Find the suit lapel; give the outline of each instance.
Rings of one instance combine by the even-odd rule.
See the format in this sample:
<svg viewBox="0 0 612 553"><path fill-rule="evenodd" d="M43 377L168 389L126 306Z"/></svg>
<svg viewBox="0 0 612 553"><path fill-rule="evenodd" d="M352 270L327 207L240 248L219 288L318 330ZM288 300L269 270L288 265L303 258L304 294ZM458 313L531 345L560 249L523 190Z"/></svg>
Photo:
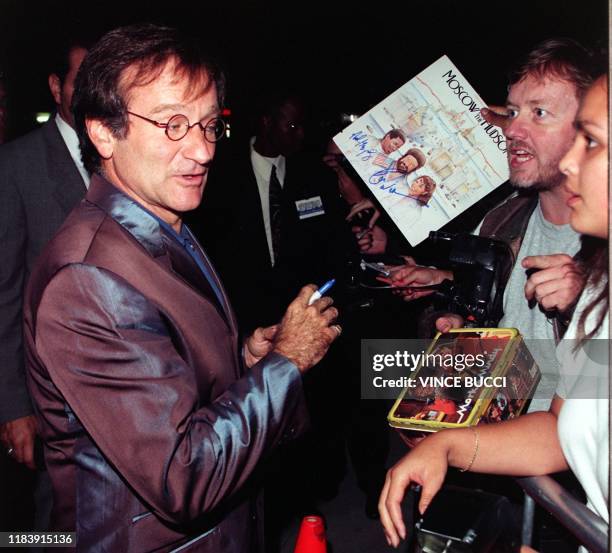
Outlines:
<svg viewBox="0 0 612 553"><path fill-rule="evenodd" d="M189 228L187 227L188 232L192 242L200 255L203 262L208 271L208 273L213 280L222 297L222 307L227 318L233 326L234 328L238 328L234 320L232 311L229 300L221 281L209 258L208 257L200 244ZM216 293L214 298L218 299ZM210 288L210 284L207 280L207 283ZM204 277L200 271L200 275L204 278Z"/></svg>
<svg viewBox="0 0 612 553"><path fill-rule="evenodd" d="M55 123L54 118L46 123L42 129L45 147L46 163L50 180L55 184L52 193L67 214L82 199L86 191L86 186Z"/></svg>
<svg viewBox="0 0 612 553"><path fill-rule="evenodd" d="M249 157L249 181L247 184L248 188L245 194L245 219L253 221L244 228L247 233L254 232L253 239L259 242L258 250L260 251L260 255L264 256L267 260L267 266L272 267L272 259L270 255L263 216L262 201L255 174ZM267 197L264 201L268 201Z"/></svg>
<svg viewBox="0 0 612 553"><path fill-rule="evenodd" d="M170 269L175 274L202 295L206 297L229 326L231 317L228 316L228 311L220 304L217 296L212 287L195 262L182 246L173 239L162 233L164 243L168 256ZM221 291L220 283L215 283ZM210 273L212 276L212 269Z"/></svg>
<svg viewBox="0 0 612 553"><path fill-rule="evenodd" d="M87 199L104 210L118 223L123 227L155 258L179 281L190 288L196 293L209 301L232 332L236 333L236 323L222 286L204 253L200 250L205 263L223 296L225 305L221 306L213 289L195 262L185 250L172 238L163 233L157 220L142 208L133 200L121 192L99 176L93 175ZM199 245L194 237L194 244Z"/></svg>

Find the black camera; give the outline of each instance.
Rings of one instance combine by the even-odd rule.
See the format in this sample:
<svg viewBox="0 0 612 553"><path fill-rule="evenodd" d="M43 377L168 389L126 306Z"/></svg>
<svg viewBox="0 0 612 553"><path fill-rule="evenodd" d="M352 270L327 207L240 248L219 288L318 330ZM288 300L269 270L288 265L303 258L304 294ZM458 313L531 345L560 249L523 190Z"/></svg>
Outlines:
<svg viewBox="0 0 612 553"><path fill-rule="evenodd" d="M495 327L503 315L503 294L514 260L513 253L505 242L490 238L468 234L454 234L438 231L431 231L429 237L439 258L449 261L454 277L453 281L446 281L438 288L438 294L447 299L449 311L459 314L465 319L467 327Z"/></svg>

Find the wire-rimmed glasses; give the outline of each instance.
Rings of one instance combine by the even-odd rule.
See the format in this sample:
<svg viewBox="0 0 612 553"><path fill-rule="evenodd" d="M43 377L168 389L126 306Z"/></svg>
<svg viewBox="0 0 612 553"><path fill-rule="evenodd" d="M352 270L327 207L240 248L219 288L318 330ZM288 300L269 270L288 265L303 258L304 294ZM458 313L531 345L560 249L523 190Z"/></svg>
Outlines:
<svg viewBox="0 0 612 553"><path fill-rule="evenodd" d="M180 114L176 114L169 119L167 123L162 123L138 114L128 110L127 113L137 117L165 130L166 137L173 141L178 141L185 137L190 130L195 126L199 126L206 140L211 143L216 143L225 135L226 125L224 120L220 117L216 117L210 120L204 125L199 121L190 125L188 118L184 115Z"/></svg>

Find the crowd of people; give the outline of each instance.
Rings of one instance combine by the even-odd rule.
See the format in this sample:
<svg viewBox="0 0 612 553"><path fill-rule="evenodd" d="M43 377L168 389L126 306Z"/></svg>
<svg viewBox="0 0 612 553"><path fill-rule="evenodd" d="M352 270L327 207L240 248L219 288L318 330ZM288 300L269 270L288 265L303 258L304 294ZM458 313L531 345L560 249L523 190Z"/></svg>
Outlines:
<svg viewBox="0 0 612 553"><path fill-rule="evenodd" d="M506 108L483 113L506 137L512 195L486 214L474 233L507 242L516 260L504 285L502 327L514 327L543 344L535 357L545 375L560 375L559 381L543 378L529 413L507 422L404 438L410 451L385 476L389 445L385 402L359 399L360 338L410 337L427 336L465 325L463 318L432 297L435 286L456 277L442 261L437 267L406 244L330 139L322 156L305 150L306 102L297 89L270 89L258 96L251 132L234 132L224 145L225 74L197 43L166 26L140 24L114 29L98 40L70 38L59 49L47 77L56 112L42 127L0 146L0 242L5 260L0 270L0 433L3 479L21 482L26 469L36 514L31 530L76 531L79 550L167 550L180 547L213 552L276 551L288 517L316 510L317 500L335 494L344 473L347 449L364 497L365 516L381 519L388 544L396 547L407 534L400 505L410 483L423 486L419 507L423 513L443 484L448 469L508 475L539 475L571 469L584 489L590 509L608 521L608 397L595 391L607 389L608 358L592 361L591 342L608 336L608 84L600 55L569 39L549 39L534 47L510 75ZM413 147L396 160L387 156L406 144L406 135L395 128L377 139L377 163L389 178L404 179L427 162L425 152ZM396 293L371 296L359 285L356 266L361 258L385 261L385 281ZM438 185L431 176L414 178L403 201L426 207ZM0 73L0 143L4 135L6 101ZM317 294L317 286L335 277L337 284L329 296ZM2 510L8 514L13 496L6 494Z"/></svg>
<svg viewBox="0 0 612 553"><path fill-rule="evenodd" d="M609 431L608 420L609 401L606 395L609 368L606 357L597 359L589 350L589 340L609 338L607 261L608 213L608 84L606 75L598 77L581 98L581 105L574 119L576 132L573 144L559 163L559 170L567 177L563 185L567 193L571 226L575 231L597 238L599 246L585 265L586 287L576 307L562 346L557 350L561 367L561 380L548 412L532 412L514 420L478 428L444 431L422 441L403 459L389 471L380 502L381 517L389 544L396 546L406 533L399 506L406 488L412 481L423 486L419 507L423 513L441 486L449 466L480 472L522 476L554 473L571 468L583 486L586 493L589 507L603 519L608 520Z"/></svg>

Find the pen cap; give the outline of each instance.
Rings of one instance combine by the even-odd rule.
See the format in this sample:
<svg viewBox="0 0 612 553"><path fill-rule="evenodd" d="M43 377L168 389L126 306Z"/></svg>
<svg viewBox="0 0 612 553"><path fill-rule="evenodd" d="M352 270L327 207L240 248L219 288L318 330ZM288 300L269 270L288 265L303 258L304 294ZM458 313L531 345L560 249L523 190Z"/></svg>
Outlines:
<svg viewBox="0 0 612 553"><path fill-rule="evenodd" d="M318 292L322 295L323 295L328 291L332 288L331 287L335 284L335 279L331 279L325 283L319 288Z"/></svg>

